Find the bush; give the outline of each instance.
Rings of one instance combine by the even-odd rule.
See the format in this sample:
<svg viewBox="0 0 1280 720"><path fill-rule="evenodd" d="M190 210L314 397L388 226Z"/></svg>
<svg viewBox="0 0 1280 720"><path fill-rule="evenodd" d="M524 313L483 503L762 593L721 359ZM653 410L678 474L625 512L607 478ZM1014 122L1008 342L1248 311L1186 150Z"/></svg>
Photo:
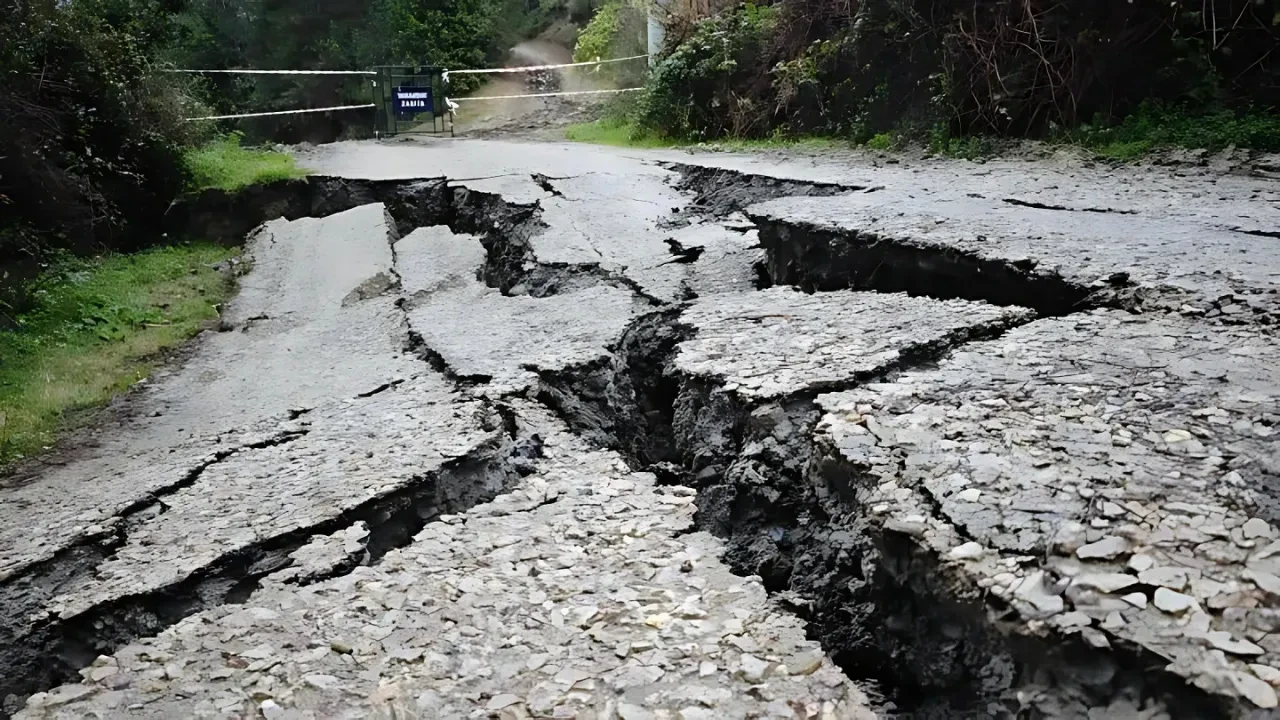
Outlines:
<svg viewBox="0 0 1280 720"><path fill-rule="evenodd" d="M775 8L745 4L731 11L698 23L689 37L657 64L636 118L641 127L667 137L697 140L713 139L725 136L757 136L769 130L773 107L760 99L759 87L768 88L770 84L768 72L759 59L765 56L776 20Z"/></svg>
<svg viewBox="0 0 1280 720"><path fill-rule="evenodd" d="M1215 151L1231 147L1256 149L1266 152L1280 152L1280 117L1253 111L1235 112L1225 109L1199 113L1185 107L1174 107L1155 102L1146 102L1134 113L1113 126L1085 126L1063 135L1065 139L1081 143L1105 156L1123 160L1133 159L1156 149L1179 147L1197 148Z"/></svg>
<svg viewBox="0 0 1280 720"><path fill-rule="evenodd" d="M1051 137L1074 131L1091 117L1095 128L1120 123L1110 142L1134 150L1166 143L1218 147L1229 144L1266 150L1275 145L1274 123L1263 118L1280 105L1280 67L1269 60L1280 41L1280 22L1256 0L1175 0L1169 4L1081 0L1022 0L1013 3L972 0L786 0L761 26L751 24L752 6L731 9L679 36L684 21L671 23L669 36L684 38L659 67L645 118L654 128L699 139L727 133L761 138L779 129L788 133L840 136L864 143L884 131L901 137L926 138L940 122L949 149L954 138L974 136ZM1142 101L1178 108L1195 122L1153 121ZM963 154L977 154L992 142L959 144ZM710 99L709 112L687 106Z"/></svg>
<svg viewBox="0 0 1280 720"><path fill-rule="evenodd" d="M179 77L154 73L149 57L166 38L167 14L148 0L35 0L15 3L0 18L0 230L0 238L23 238L22 242L0 245L0 266L20 255L34 255L58 247L84 252L97 247L133 246L148 234L140 228L161 215L187 181L181 148L196 139L199 128L182 120L192 105Z"/></svg>

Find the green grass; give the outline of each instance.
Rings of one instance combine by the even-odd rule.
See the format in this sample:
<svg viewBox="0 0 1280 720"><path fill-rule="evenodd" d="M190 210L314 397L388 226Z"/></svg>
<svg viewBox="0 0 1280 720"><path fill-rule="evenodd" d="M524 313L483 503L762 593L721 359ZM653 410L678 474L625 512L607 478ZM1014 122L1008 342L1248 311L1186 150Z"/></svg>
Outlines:
<svg viewBox="0 0 1280 720"><path fill-rule="evenodd" d="M285 153L242 147L240 134L232 133L186 153L186 163L192 174L192 181L189 190L196 191L207 189L235 190L250 185L306 176L306 171L296 166L295 159Z"/></svg>
<svg viewBox="0 0 1280 720"><path fill-rule="evenodd" d="M1083 146L1103 158L1121 161L1131 161L1158 150L1176 148L1201 149L1213 152L1230 147L1268 152L1280 152L1280 114L1259 111L1237 112L1225 109L1203 112L1192 112L1155 103L1145 103L1132 115L1112 126L1085 126L1063 133L1057 140Z"/></svg>
<svg viewBox="0 0 1280 720"><path fill-rule="evenodd" d="M89 261L66 259L44 274L34 285L34 308L16 319L16 329L0 331L0 469L51 446L59 431L83 421L85 410L99 407L149 373L159 354L193 336L204 324L218 316L217 306L232 293L232 281L211 266L233 255L234 250L204 243L154 249L130 255L113 255Z"/></svg>
<svg viewBox="0 0 1280 720"><path fill-rule="evenodd" d="M713 141L689 141L663 137L641 129L632 123L614 118L605 118L599 120L571 125L565 129L565 137L570 141L619 147L638 148L698 147L727 152L740 152L778 148L791 148L821 150L849 147L847 142L837 139L809 136L792 137L779 134L767 138L753 139L724 138Z"/></svg>
<svg viewBox="0 0 1280 720"><path fill-rule="evenodd" d="M565 137L570 141L619 147L646 148L675 147L682 143L639 130L634 124L619 119L605 118L600 120L570 125L565 130Z"/></svg>

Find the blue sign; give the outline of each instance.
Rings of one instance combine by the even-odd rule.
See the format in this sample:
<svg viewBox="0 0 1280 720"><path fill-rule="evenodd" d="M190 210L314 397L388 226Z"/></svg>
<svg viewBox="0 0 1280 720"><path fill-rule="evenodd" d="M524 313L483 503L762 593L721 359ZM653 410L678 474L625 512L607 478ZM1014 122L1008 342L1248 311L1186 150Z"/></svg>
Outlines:
<svg viewBox="0 0 1280 720"><path fill-rule="evenodd" d="M428 87L417 87L395 86L392 95L393 112L398 116L403 116L426 112L434 112L432 89Z"/></svg>

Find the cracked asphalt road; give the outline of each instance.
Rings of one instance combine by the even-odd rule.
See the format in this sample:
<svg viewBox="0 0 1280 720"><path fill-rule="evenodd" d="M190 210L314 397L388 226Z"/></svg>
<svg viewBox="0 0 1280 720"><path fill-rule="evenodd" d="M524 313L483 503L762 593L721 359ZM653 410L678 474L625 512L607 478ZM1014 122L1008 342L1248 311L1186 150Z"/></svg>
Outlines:
<svg viewBox="0 0 1280 720"><path fill-rule="evenodd" d="M314 149L301 162L346 187L348 201L325 216L269 221L247 241L252 268L225 314L227 331L202 335L187 358L130 395L122 421L22 485L0 489L0 698L18 717L425 717L732 718L995 717L1262 717L1278 705L1280 606L1280 455L1277 451L1280 188L1265 178L1019 163L883 165L481 141L339 144ZM416 188L445 198L432 207L360 201L362 182L445 178Z"/></svg>

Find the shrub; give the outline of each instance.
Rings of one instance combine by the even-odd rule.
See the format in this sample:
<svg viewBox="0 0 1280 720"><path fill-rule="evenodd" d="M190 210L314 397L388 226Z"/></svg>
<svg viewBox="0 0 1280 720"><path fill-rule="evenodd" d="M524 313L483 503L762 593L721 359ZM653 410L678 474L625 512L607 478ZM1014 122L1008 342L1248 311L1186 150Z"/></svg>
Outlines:
<svg viewBox="0 0 1280 720"><path fill-rule="evenodd" d="M0 246L0 265L22 254L36 254L57 246L82 252L100 246L133 246L145 235L138 227L161 215L186 180L181 147L196 139L199 128L182 120L192 105L179 77L152 72L150 55L166 38L167 16L148 0L37 0L12 3L8 13L0 15L0 225L0 238L25 237L23 243Z"/></svg>
<svg viewBox="0 0 1280 720"><path fill-rule="evenodd" d="M729 136L754 136L768 132L772 111L759 96L766 95L770 82L768 73L758 59L766 53L776 20L775 8L745 4L733 10L698 23L691 35L658 64L654 71L636 120L644 128L668 137L702 140ZM766 92L755 92L762 87Z"/></svg>

